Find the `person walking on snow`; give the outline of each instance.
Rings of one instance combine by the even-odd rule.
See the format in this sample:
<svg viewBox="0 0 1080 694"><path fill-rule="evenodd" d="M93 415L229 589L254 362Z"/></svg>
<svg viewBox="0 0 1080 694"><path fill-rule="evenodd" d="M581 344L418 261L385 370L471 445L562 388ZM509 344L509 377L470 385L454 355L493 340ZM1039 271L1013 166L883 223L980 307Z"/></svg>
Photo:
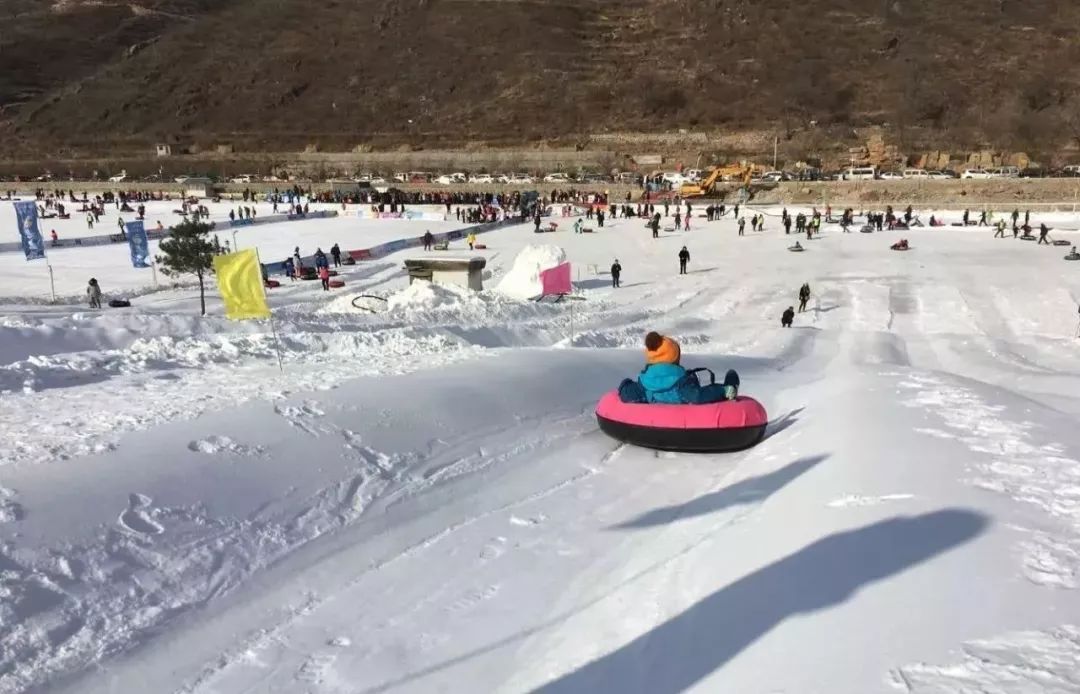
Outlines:
<svg viewBox="0 0 1080 694"><path fill-rule="evenodd" d="M476 242L476 235L473 233L471 233L467 236L466 241L470 250L474 250Z"/></svg>
<svg viewBox="0 0 1080 694"><path fill-rule="evenodd" d="M789 306L782 314L782 319L781 323L783 328L791 328L793 323L795 312L793 308Z"/></svg>
<svg viewBox="0 0 1080 694"><path fill-rule="evenodd" d="M690 254L686 246L683 246L678 255L680 268L680 275L684 275L687 274L687 265L690 259Z"/></svg>
<svg viewBox="0 0 1080 694"><path fill-rule="evenodd" d="M1006 224L1004 220L999 220L996 225L996 232L993 238L1004 238L1005 228L1006 230Z"/></svg>
<svg viewBox="0 0 1080 694"><path fill-rule="evenodd" d="M318 275L324 291L329 291L330 272L328 266L322 264L318 269Z"/></svg>
<svg viewBox="0 0 1080 694"><path fill-rule="evenodd" d="M799 312L805 312L811 292L808 283L804 283L799 291Z"/></svg>
<svg viewBox="0 0 1080 694"><path fill-rule="evenodd" d="M611 267L612 285L614 289L620 287L621 264L619 262L617 258Z"/></svg>
<svg viewBox="0 0 1080 694"><path fill-rule="evenodd" d="M100 309L101 305L102 291L97 280L95 278L91 278L88 284L87 293L89 300L89 304L90 308L95 308Z"/></svg>
<svg viewBox="0 0 1080 694"><path fill-rule="evenodd" d="M1050 245L1047 237L1049 230L1045 223L1040 223L1040 235L1036 245Z"/></svg>
<svg viewBox="0 0 1080 694"><path fill-rule="evenodd" d="M681 212L677 209L674 216L675 230L681 230L682 224L682 219Z"/></svg>

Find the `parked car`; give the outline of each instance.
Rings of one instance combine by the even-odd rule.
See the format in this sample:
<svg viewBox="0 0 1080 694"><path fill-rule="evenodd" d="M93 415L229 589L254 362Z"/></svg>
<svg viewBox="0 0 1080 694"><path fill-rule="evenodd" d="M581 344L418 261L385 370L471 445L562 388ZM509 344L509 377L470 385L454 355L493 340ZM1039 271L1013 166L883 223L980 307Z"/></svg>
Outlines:
<svg viewBox="0 0 1080 694"><path fill-rule="evenodd" d="M631 185L641 185L643 181L643 177L639 174L632 172L621 172L616 175L614 179L616 183Z"/></svg>
<svg viewBox="0 0 1080 694"><path fill-rule="evenodd" d="M781 171L769 171L761 174L761 180L767 182L779 182L792 180L791 174Z"/></svg>
<svg viewBox="0 0 1080 694"><path fill-rule="evenodd" d="M246 184L251 183L254 179L253 175L243 174L234 177L230 179L230 182L236 184Z"/></svg>
<svg viewBox="0 0 1080 694"><path fill-rule="evenodd" d="M1080 165L1066 165L1058 174L1063 177L1080 177Z"/></svg>
<svg viewBox="0 0 1080 694"><path fill-rule="evenodd" d="M531 184L536 182L535 178L527 174L516 173L510 175L507 182L511 184Z"/></svg>
<svg viewBox="0 0 1080 694"><path fill-rule="evenodd" d="M981 168L968 168L963 171L960 176L961 179L982 180L986 180L994 177L995 176L988 171Z"/></svg>
<svg viewBox="0 0 1080 694"><path fill-rule="evenodd" d="M454 185L467 183L468 179L464 173L456 172L458 173L445 174L434 179L434 182L441 185Z"/></svg>
<svg viewBox="0 0 1080 694"><path fill-rule="evenodd" d="M603 174L593 173L588 173L579 177L579 181L583 183L596 184L610 182L610 177Z"/></svg>
<svg viewBox="0 0 1080 694"><path fill-rule="evenodd" d="M854 180L875 180L877 173L877 168L872 167L850 167L841 174L841 180L849 181Z"/></svg>
<svg viewBox="0 0 1080 694"><path fill-rule="evenodd" d="M109 177L107 181L114 183L124 182L127 178L127 174L126 169L119 174Z"/></svg>
<svg viewBox="0 0 1080 694"><path fill-rule="evenodd" d="M935 180L952 180L957 178L957 175L951 172L947 171L932 171L928 172L930 179Z"/></svg>
<svg viewBox="0 0 1080 694"><path fill-rule="evenodd" d="M496 182L494 175L483 173L481 174L474 174L469 177L469 182L476 184L492 184Z"/></svg>
<svg viewBox="0 0 1080 694"><path fill-rule="evenodd" d="M543 177L543 182L548 183L558 183L565 184L573 182L571 178L567 173L551 173Z"/></svg>
<svg viewBox="0 0 1080 694"><path fill-rule="evenodd" d="M881 172L878 177L881 180L904 180L904 175L899 172L887 171L885 172Z"/></svg>
<svg viewBox="0 0 1080 694"><path fill-rule="evenodd" d="M924 169L916 168L909 168L903 170L902 177L905 179L916 179L923 180L931 178L931 174Z"/></svg>

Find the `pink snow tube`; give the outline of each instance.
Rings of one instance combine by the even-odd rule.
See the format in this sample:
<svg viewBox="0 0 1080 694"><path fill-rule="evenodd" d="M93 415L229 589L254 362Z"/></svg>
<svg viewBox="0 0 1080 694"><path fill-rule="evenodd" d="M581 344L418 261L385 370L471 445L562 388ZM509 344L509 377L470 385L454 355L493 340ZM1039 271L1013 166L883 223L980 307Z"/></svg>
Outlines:
<svg viewBox="0 0 1080 694"><path fill-rule="evenodd" d="M752 398L741 396L735 400L703 405L659 404L628 404L621 401L616 390L601 397L596 409L596 414L600 429L613 438L638 446L663 450L695 452L722 452L740 450L754 446L762 440L769 419L764 407Z"/></svg>

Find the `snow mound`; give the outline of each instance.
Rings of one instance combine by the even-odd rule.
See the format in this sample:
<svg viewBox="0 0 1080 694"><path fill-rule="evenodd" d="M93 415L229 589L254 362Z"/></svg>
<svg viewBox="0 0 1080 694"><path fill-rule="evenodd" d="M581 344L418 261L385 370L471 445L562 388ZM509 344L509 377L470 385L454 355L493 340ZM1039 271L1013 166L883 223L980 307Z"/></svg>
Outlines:
<svg viewBox="0 0 1080 694"><path fill-rule="evenodd" d="M552 245L527 245L517 256L512 267L496 287L497 291L507 296L521 300L526 300L539 296L542 292L540 273L566 262L566 251L560 247Z"/></svg>
<svg viewBox="0 0 1080 694"><path fill-rule="evenodd" d="M216 435L202 439L191 441L188 446L191 451L210 455L219 454L232 454L244 456L256 455L262 452L261 447L250 447L236 442L228 436Z"/></svg>
<svg viewBox="0 0 1080 694"><path fill-rule="evenodd" d="M0 523L8 523L21 520L23 513L22 507L14 499L16 495L14 491L0 486Z"/></svg>
<svg viewBox="0 0 1080 694"><path fill-rule="evenodd" d="M414 281L405 289L389 297L387 301L388 309L393 312L446 311L455 311L467 306L478 306L484 303L478 292L454 285L446 285L425 281Z"/></svg>

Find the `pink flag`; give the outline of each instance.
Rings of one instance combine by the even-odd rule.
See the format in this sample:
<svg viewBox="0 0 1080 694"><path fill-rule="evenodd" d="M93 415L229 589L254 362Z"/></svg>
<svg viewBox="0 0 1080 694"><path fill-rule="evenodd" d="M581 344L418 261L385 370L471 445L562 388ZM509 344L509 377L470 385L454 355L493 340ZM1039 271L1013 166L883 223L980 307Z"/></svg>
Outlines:
<svg viewBox="0 0 1080 694"><path fill-rule="evenodd" d="M564 295L572 293L571 276L571 267L570 263L564 263L547 270L541 271L540 276L543 296L558 295Z"/></svg>

